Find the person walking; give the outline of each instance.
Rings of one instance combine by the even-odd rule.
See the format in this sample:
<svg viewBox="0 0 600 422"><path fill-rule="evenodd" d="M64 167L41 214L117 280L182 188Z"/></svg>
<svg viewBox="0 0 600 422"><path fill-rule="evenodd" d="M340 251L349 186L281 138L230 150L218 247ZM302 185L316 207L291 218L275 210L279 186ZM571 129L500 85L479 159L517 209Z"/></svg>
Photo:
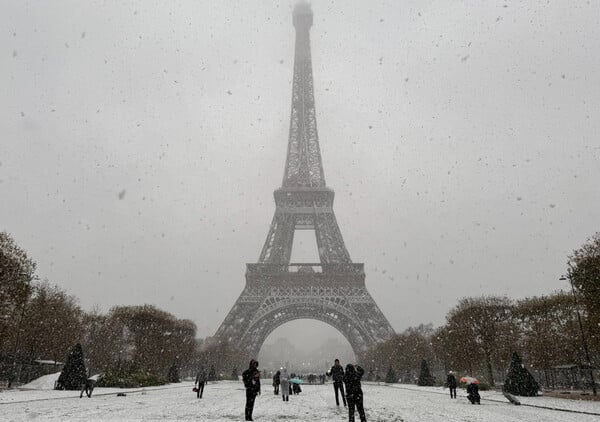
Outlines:
<svg viewBox="0 0 600 422"><path fill-rule="evenodd" d="M202 368L197 374L195 382L195 386L197 394L197 398L202 398L204 387L207 382L207 376L205 370Z"/></svg>
<svg viewBox="0 0 600 422"><path fill-rule="evenodd" d="M242 377L246 392L245 419L247 421L253 421L252 415L256 396L260 394L261 387L260 382L260 372L258 369L259 362L251 358L249 365L249 368L242 373Z"/></svg>
<svg viewBox="0 0 600 422"><path fill-rule="evenodd" d="M279 393L280 381L280 377L281 373L279 369L274 375L273 378L274 395L278 395Z"/></svg>
<svg viewBox="0 0 600 422"><path fill-rule="evenodd" d="M361 422L366 422L366 417L363 405L363 392L361 386L361 379L364 373L364 369L357 365L347 364L343 378L346 388L346 396L348 404L349 422L354 422L355 407L359 414Z"/></svg>
<svg viewBox="0 0 600 422"><path fill-rule="evenodd" d="M341 394L344 406L346 406L346 399L344 391L344 385L343 381L344 377L344 369L340 364L339 359L335 359L334 364L328 372L327 375L331 376L333 380L334 391L335 393L336 405L339 406L338 390Z"/></svg>
<svg viewBox="0 0 600 422"><path fill-rule="evenodd" d="M448 375L447 376L447 385L450 391L450 394L452 400L452 398L456 399L456 397L457 381L453 371L449 371Z"/></svg>
<svg viewBox="0 0 600 422"><path fill-rule="evenodd" d="M290 385L290 377L288 373L286 368L281 368L280 373L280 380L281 392L283 401L289 401Z"/></svg>
<svg viewBox="0 0 600 422"><path fill-rule="evenodd" d="M91 396L97 382L97 379L90 377L91 378L87 378L85 382L82 386L81 393L80 392L80 397L81 399L83 395L85 391L85 393L88 398L91 398Z"/></svg>

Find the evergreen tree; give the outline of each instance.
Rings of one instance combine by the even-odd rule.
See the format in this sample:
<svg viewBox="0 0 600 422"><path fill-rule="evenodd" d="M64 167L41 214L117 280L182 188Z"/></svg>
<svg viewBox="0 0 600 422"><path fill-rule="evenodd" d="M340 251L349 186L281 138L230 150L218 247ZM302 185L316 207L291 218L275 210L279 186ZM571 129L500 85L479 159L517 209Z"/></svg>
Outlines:
<svg viewBox="0 0 600 422"><path fill-rule="evenodd" d="M417 383L417 385L422 386L433 386L435 381L430 371L426 360L424 358L421 362L421 368L419 376Z"/></svg>
<svg viewBox="0 0 600 422"><path fill-rule="evenodd" d="M174 362L169 368L167 376L167 382L172 383L179 383L180 381L179 372L178 368Z"/></svg>
<svg viewBox="0 0 600 422"><path fill-rule="evenodd" d="M521 359L516 352L514 352L508 374L503 387L503 390L512 394L523 396L536 396L539 389L539 385L529 371L524 366Z"/></svg>
<svg viewBox="0 0 600 422"><path fill-rule="evenodd" d="M239 380L239 376L237 367L235 366L234 366L231 374L232 380Z"/></svg>
<svg viewBox="0 0 600 422"><path fill-rule="evenodd" d="M210 381L216 381L217 379L215 367L212 364L209 370L208 376L208 380Z"/></svg>
<svg viewBox="0 0 600 422"><path fill-rule="evenodd" d="M79 390L85 383L87 379L87 375L81 343L77 343L69 354L57 382L56 387L57 390Z"/></svg>
<svg viewBox="0 0 600 422"><path fill-rule="evenodd" d="M398 377L395 372L392 366L390 366L387 373L385 381L387 383L397 383L398 379Z"/></svg>

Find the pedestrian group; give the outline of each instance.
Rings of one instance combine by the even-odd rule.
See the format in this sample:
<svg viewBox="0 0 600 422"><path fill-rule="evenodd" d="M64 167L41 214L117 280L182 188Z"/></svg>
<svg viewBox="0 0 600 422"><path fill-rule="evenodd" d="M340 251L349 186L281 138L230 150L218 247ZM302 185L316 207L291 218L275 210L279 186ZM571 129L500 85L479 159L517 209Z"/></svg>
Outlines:
<svg viewBox="0 0 600 422"><path fill-rule="evenodd" d="M338 359L335 359L334 364L326 374L333 378L334 392L337 406L339 406L339 396L341 395L343 405L348 407L348 412L349 422L354 422L355 411L358 411L361 422L366 422L366 417L363 405L363 392L361 386L361 379L365 371L359 365L348 364L344 370ZM256 396L260 394L260 372L258 369L258 361L251 358L248 369L243 372L242 377L246 393L245 418L246 421L253 421L252 415ZM272 384L275 396L281 392L283 402L289 402L289 395L301 393L301 388L294 373L288 374L287 368L283 367L273 374Z"/></svg>
<svg viewBox="0 0 600 422"><path fill-rule="evenodd" d="M335 359L334 364L324 376L332 377L336 406L340 406L340 395L344 407L348 407L348 422L355 422L355 413L357 411L361 422L367 422L363 402L363 393L361 385L361 381L364 371L359 365L347 364L345 368L341 365L339 359ZM259 362L251 358L248 368L241 374L246 393L245 416L245 421L253 421L253 411L256 397L261 394L261 385L260 381L261 373L258 369ZM289 402L289 395L299 394L301 390L298 379L293 373L289 374L287 368L282 367L274 374L272 383L275 395L281 394L283 402ZM479 388L476 381L467 384L467 398L473 404L480 404ZM197 393L198 398L202 398L202 393L207 380L206 372L202 368L197 375L194 389ZM446 385L449 389L451 399L456 399L456 391L458 383L454 371L447 373Z"/></svg>

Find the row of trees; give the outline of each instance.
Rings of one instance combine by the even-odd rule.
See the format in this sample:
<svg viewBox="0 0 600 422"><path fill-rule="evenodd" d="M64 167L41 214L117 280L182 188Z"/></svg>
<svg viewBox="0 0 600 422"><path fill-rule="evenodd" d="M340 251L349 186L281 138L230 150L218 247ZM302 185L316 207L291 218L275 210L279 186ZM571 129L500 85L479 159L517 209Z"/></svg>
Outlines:
<svg viewBox="0 0 600 422"><path fill-rule="evenodd" d="M127 373L144 372L165 377L172 365L184 370L190 370L196 351L196 325L188 320L179 320L172 315L151 305L140 306L120 306L112 308L106 315L98 313L86 314L82 321L83 329L82 344L89 362L88 366L92 372L108 372Z"/></svg>
<svg viewBox="0 0 600 422"><path fill-rule="evenodd" d="M0 237L0 380L13 381L26 381L39 373L31 371L39 360L64 362L76 343L80 343L85 351L86 365L90 372L117 373L122 378L123 374L136 372L155 375L156 380L165 379L171 367L194 373L200 363L210 366L209 358L218 360L213 350L217 346L211 346L205 351L207 345L196 340L196 325L191 321L178 319L174 316L151 305L113 307L106 315L97 311L85 312L80 308L76 299L46 281L40 281L35 278L35 264L7 233L1 232Z"/></svg>
<svg viewBox="0 0 600 422"><path fill-rule="evenodd" d="M584 366L588 364L582 341L582 335L578 321L578 314L581 318L583 333L588 343L589 354L592 366L600 366L600 276L600 234L596 234L569 258L569 268L568 279L573 280L574 292L558 292L545 296L513 300L506 297L488 296L462 299L447 315L445 325L435 329L429 324L409 329L362 355L360 359L365 368L378 368L381 377L392 370L404 381L414 381L418 373L421 360L425 359L441 374L452 369L482 376L492 386L499 380L503 380L510 365L513 352L517 351L529 367L542 372L558 365L573 364Z"/></svg>
<svg viewBox="0 0 600 422"><path fill-rule="evenodd" d="M503 377L510 364L513 352L518 351L530 367L542 370L569 363L586 363L581 344L581 334L579 330L573 297L567 293L559 292L548 296L530 298L514 301L505 297L489 296L462 299L447 315L446 324L435 329L430 325L422 325L416 328L410 328L362 355L359 359L366 368L377 368L386 372L391 366L403 381L413 382L418 373L422 358L440 373L453 369L471 374L481 375L492 386ZM591 338L594 330L586 317L587 335ZM592 348L594 362L599 363L598 348ZM582 308L579 313L587 315Z"/></svg>
<svg viewBox="0 0 600 422"><path fill-rule="evenodd" d="M19 375L19 368L38 359L63 361L75 343L81 343L85 352L86 366L93 372L113 373L121 380L125 374L151 374L158 381L176 369L189 376L202 367L209 373L212 379L229 377L238 372L242 356L230 344L210 340L197 341L195 324L188 320L182 320L151 305L114 307L106 314L97 311L83 312L76 299L46 281L40 282L35 277L35 264L7 233L0 233L0 380L10 380ZM580 300L575 302L573 294L562 292L514 301L506 297L488 296L462 299L448 314L445 325L434 329L433 325L423 325L407 330L359 357L361 364L372 378L397 377L408 382L415 382L424 358L435 373L452 369L482 376L491 385L503 378L516 350L530 368L542 370L566 363L587 364L582 345L577 313L581 316L583 330L588 341L592 364L597 367L600 361L600 234L596 234L569 258L568 280L573 282L574 292Z"/></svg>

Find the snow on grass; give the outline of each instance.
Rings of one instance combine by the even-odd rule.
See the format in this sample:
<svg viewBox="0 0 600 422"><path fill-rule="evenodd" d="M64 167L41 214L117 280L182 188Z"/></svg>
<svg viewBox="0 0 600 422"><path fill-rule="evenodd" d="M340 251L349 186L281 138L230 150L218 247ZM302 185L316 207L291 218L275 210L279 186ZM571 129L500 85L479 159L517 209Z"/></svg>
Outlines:
<svg viewBox="0 0 600 422"><path fill-rule="evenodd" d="M25 390L53 390L56 382L61 372L56 372L56 373L45 375L34 380L27 384L23 385L20 389Z"/></svg>
<svg viewBox="0 0 600 422"><path fill-rule="evenodd" d="M0 420L15 421L221 421L240 421L244 419L245 393L241 382L223 381L206 385L203 399L198 399L192 391L193 381L159 387L128 389L96 388L92 397L79 399L79 391L29 390L11 390L0 393ZM471 405L464 396L464 390L459 390L459 397L452 401L446 389L398 384L390 385L371 383L363 383L364 401L368 421L427 422L476 422L529 422L533 421L556 422L588 422L600 420L600 403L545 397L522 398L523 403L588 412L598 415L565 412L528 406L513 406L498 392L482 391L482 405ZM290 402L283 402L280 395L275 395L266 381L261 395L257 398L254 413L254 421L347 421L348 417L345 407L336 407L332 385L304 385L301 395L290 396ZM126 397L117 397L116 392L126 392Z"/></svg>

